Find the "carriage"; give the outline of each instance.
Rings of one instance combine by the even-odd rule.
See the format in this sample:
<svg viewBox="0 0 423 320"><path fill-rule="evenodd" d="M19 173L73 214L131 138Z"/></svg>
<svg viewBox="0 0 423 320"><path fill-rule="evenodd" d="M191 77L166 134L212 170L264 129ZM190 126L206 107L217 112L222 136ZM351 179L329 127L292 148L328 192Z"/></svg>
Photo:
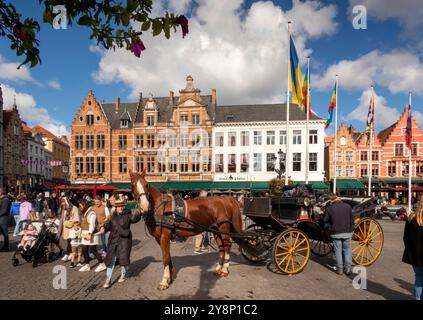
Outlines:
<svg viewBox="0 0 423 320"><path fill-rule="evenodd" d="M264 197L253 197L244 199L243 214L254 222L243 232L242 237L234 237L244 258L253 263L263 262L271 255L276 266L283 274L295 274L301 272L307 264L311 253L318 256L326 256L333 252L333 248L329 230L324 224L323 219L324 210L328 202L322 197L317 196L311 185L297 185L295 186L287 186L279 193ZM381 253L383 247L384 237L382 227L373 217L376 205L372 199L366 199L362 201L356 201L352 199L345 199L353 208L354 223L355 227L352 236L352 255L353 261L356 265L369 266L377 260Z"/></svg>

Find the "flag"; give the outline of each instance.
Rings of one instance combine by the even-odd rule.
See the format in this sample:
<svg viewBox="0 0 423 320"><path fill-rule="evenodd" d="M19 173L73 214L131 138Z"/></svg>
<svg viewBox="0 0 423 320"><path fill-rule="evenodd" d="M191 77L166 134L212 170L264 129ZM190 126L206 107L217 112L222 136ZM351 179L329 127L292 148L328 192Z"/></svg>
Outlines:
<svg viewBox="0 0 423 320"><path fill-rule="evenodd" d="M365 132L367 135L367 145L371 144L370 143L370 140L371 132L375 131L374 130L374 94L372 91L372 95L370 101L368 114L366 128Z"/></svg>
<svg viewBox="0 0 423 320"><path fill-rule="evenodd" d="M408 105L408 113L406 131L406 135L405 133L406 140L406 144L410 151L411 149L412 151L412 118L411 109L411 105Z"/></svg>
<svg viewBox="0 0 423 320"><path fill-rule="evenodd" d="M304 79L302 87L303 99L303 106L300 110L304 111L304 107L307 112L307 101L310 97L310 110L308 110L309 114L309 116L310 120L312 116L311 107L311 94L308 98L309 83L310 82L308 78L309 70L308 71L305 76Z"/></svg>
<svg viewBox="0 0 423 320"><path fill-rule="evenodd" d="M332 95L330 103L328 110L328 120L327 118L325 129L326 129L329 127L333 120L333 110L337 107L336 104L336 98L337 94L336 87L336 83L332 94Z"/></svg>
<svg viewBox="0 0 423 320"><path fill-rule="evenodd" d="M301 88L302 75L298 57L294 42L291 36L290 38L290 87L293 94L292 99L292 103L297 104L301 109L303 104L303 92Z"/></svg>

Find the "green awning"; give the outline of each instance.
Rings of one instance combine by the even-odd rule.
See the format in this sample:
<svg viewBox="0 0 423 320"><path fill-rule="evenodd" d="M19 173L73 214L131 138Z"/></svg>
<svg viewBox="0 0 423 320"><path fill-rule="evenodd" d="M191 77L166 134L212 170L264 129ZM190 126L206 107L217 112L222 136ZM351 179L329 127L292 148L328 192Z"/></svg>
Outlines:
<svg viewBox="0 0 423 320"><path fill-rule="evenodd" d="M106 185L108 185L113 186L119 189L129 189L131 188L131 184L129 183L110 183Z"/></svg>
<svg viewBox="0 0 423 320"><path fill-rule="evenodd" d="M313 185L313 189L318 190L325 190L329 189L329 186L324 183L325 182L316 181L312 181L308 183ZM295 184L303 184L306 182L304 181L295 181Z"/></svg>
<svg viewBox="0 0 423 320"><path fill-rule="evenodd" d="M364 184L357 180L353 179L337 179L336 182L336 187L339 189L365 189L365 188Z"/></svg>

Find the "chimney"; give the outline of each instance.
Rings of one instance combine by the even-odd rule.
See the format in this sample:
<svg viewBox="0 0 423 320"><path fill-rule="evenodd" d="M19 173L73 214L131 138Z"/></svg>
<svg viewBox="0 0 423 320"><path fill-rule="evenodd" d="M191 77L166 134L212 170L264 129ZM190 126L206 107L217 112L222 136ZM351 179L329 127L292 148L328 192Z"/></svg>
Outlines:
<svg viewBox="0 0 423 320"><path fill-rule="evenodd" d="M169 105L173 105L174 97L174 93L173 91L169 91Z"/></svg>
<svg viewBox="0 0 423 320"><path fill-rule="evenodd" d="M120 97L116 97L115 108L115 112L118 113L120 104Z"/></svg>
<svg viewBox="0 0 423 320"><path fill-rule="evenodd" d="M216 89L212 89L212 102L211 100L212 105L216 105Z"/></svg>

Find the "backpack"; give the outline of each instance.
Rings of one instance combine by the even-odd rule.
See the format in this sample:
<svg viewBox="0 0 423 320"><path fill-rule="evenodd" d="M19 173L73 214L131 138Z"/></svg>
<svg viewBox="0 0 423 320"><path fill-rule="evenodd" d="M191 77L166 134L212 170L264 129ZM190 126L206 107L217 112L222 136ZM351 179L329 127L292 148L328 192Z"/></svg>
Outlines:
<svg viewBox="0 0 423 320"><path fill-rule="evenodd" d="M11 215L14 216L19 216L20 211L20 207L21 203L16 201L12 203L10 210Z"/></svg>

